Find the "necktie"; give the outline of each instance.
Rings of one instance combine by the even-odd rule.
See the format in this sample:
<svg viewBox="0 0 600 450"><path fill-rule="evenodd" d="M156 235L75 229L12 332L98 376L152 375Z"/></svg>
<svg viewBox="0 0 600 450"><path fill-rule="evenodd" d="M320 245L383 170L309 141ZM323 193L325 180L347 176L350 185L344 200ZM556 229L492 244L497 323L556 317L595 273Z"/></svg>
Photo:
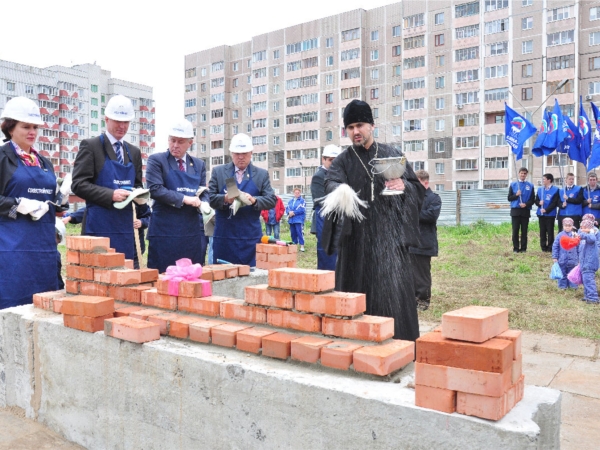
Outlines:
<svg viewBox="0 0 600 450"><path fill-rule="evenodd" d="M124 160L120 141L116 141L114 145L115 147L115 151L117 158L117 159L120 164L124 164Z"/></svg>
<svg viewBox="0 0 600 450"><path fill-rule="evenodd" d="M185 172L186 170L186 168L185 167L182 159L178 159L179 169L181 172Z"/></svg>
<svg viewBox="0 0 600 450"><path fill-rule="evenodd" d="M236 171L236 175L237 183L241 183L243 179L243 177L244 171L243 171L239 169L237 170Z"/></svg>

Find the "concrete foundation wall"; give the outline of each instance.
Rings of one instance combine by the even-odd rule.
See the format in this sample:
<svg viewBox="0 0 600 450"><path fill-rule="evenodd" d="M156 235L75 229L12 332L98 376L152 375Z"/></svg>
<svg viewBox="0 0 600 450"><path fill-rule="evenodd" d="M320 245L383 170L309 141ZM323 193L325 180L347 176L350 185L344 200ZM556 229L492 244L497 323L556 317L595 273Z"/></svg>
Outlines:
<svg viewBox="0 0 600 450"><path fill-rule="evenodd" d="M28 415L73 441L90 449L199 449L317 449L462 448L546 449L559 448L560 412L560 391L527 386L524 399L501 421L493 422L455 414L450 415L414 407L414 391L406 386L412 379L412 371L407 369L399 384L360 378L344 373L273 360L223 348L167 338L148 344L140 345L66 328L62 324L62 316L24 306L0 312L0 406L16 405L25 409Z"/></svg>

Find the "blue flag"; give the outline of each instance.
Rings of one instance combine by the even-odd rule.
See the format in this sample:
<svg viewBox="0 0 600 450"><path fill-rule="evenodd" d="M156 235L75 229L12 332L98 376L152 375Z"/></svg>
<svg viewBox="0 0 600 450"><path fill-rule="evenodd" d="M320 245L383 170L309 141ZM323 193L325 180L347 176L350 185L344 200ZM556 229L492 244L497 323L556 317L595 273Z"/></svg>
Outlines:
<svg viewBox="0 0 600 450"><path fill-rule="evenodd" d="M600 112L594 103L591 103L592 109L594 116L596 124L596 131L594 132L592 145L590 158L588 162L588 170L600 166Z"/></svg>
<svg viewBox="0 0 600 450"><path fill-rule="evenodd" d="M516 156L516 160L521 160L523 155L523 146L526 140L535 134L537 130L529 121L511 108L505 103L505 142L511 147L512 151Z"/></svg>
<svg viewBox="0 0 600 450"><path fill-rule="evenodd" d="M548 123L547 133L542 145L542 149L545 155L548 155L552 153L558 148L558 144L563 140L559 138L563 135L562 127L563 121L562 114L557 100L555 98L555 104Z"/></svg>
<svg viewBox="0 0 600 450"><path fill-rule="evenodd" d="M532 154L537 157L540 157L544 155L544 153L542 149L542 145L546 136L549 119L548 111L545 111L540 128L540 131L533 146L532 150Z"/></svg>
<svg viewBox="0 0 600 450"><path fill-rule="evenodd" d="M583 107L582 99L580 95L580 107L578 127L580 136L580 140L581 154L585 156L586 164L591 154L591 125L587 115Z"/></svg>
<svg viewBox="0 0 600 450"><path fill-rule="evenodd" d="M559 152L563 153L567 153L570 159L576 161L580 162L585 165L587 160L581 151L579 131L577 127L568 116L563 116L563 129L566 136L563 141L559 145Z"/></svg>

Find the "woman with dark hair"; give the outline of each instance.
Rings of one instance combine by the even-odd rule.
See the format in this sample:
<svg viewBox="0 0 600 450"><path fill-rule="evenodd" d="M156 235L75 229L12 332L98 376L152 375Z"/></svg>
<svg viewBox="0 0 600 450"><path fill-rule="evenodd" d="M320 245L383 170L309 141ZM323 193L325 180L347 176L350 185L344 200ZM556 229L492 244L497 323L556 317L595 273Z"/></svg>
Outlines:
<svg viewBox="0 0 600 450"><path fill-rule="evenodd" d="M40 155L34 148L39 126L44 124L38 106L32 100L22 97L16 97L7 102L0 118L4 120L0 127L6 138L6 144L0 147L0 309L31 303L33 294L58 289L55 228L55 207L47 201L55 202L56 180L51 162Z"/></svg>

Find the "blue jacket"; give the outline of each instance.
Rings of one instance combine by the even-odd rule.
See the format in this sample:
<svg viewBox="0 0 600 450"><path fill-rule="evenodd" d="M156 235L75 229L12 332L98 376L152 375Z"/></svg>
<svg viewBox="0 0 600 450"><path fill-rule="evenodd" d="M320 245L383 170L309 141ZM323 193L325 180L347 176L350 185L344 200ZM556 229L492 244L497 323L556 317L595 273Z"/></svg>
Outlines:
<svg viewBox="0 0 600 450"><path fill-rule="evenodd" d="M534 188L533 184L527 181L522 182L516 181L511 183L509 190L509 194L508 199L511 203L511 208L515 208L520 209L519 203L526 203L527 205L526 209L530 210L533 204L534 196ZM521 189L521 197L517 196L516 193Z"/></svg>
<svg viewBox="0 0 600 450"><path fill-rule="evenodd" d="M574 233L570 232L561 231L556 237L552 247L552 258L558 260L559 265L563 266L572 267L576 266L579 262L579 247L576 247L570 250L563 249L560 245L560 238L564 236L573 237Z"/></svg>
<svg viewBox="0 0 600 450"><path fill-rule="evenodd" d="M580 186L575 185L570 188L565 187L565 188L559 190L559 216L582 216L583 190ZM565 192L568 197L566 201L566 206L564 209L562 205L564 201L564 196Z"/></svg>
<svg viewBox="0 0 600 450"><path fill-rule="evenodd" d="M539 216L548 217L555 217L557 212L557 208L559 204L558 188L553 185L547 190L543 187L539 187L535 198L535 203L538 207L536 214ZM541 213L541 209L545 209L546 212L543 214Z"/></svg>
<svg viewBox="0 0 600 450"><path fill-rule="evenodd" d="M598 235L593 233L585 233L580 230L579 233L581 240L579 247L579 263L581 272L594 272L598 270L599 266L598 248L596 243Z"/></svg>
<svg viewBox="0 0 600 450"><path fill-rule="evenodd" d="M594 215L596 219L600 219L600 186L597 185L593 191L587 186L583 188L583 196L584 200L582 213L584 215L589 213ZM591 198L593 203L591 205L587 205L587 200Z"/></svg>
<svg viewBox="0 0 600 450"><path fill-rule="evenodd" d="M290 212L294 212L294 217L288 217L288 221L290 224L297 223L304 223L305 219L306 209L306 204L305 200L301 197L297 198L292 198L289 202L286 209L286 213L289 215Z"/></svg>

